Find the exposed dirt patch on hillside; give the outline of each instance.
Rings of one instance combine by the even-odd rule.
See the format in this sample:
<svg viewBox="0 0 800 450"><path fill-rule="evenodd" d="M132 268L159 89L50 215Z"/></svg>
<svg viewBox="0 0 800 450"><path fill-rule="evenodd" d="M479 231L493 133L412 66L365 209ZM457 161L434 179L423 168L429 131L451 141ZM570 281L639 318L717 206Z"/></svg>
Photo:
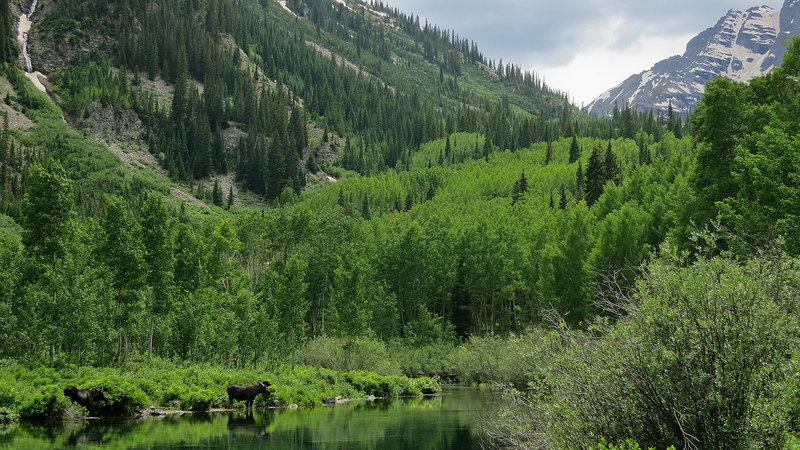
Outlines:
<svg viewBox="0 0 800 450"><path fill-rule="evenodd" d="M74 125L86 132L88 136L95 139L120 142L130 144L143 144L141 137L145 127L136 113L131 110L115 108L111 106L104 106L98 102L88 102L79 117L73 118Z"/></svg>
<svg viewBox="0 0 800 450"><path fill-rule="evenodd" d="M176 187L172 187L170 190L171 194L176 197L194 205L205 208L209 208L207 204L200 200L188 194Z"/></svg>
<svg viewBox="0 0 800 450"><path fill-rule="evenodd" d="M151 80L146 73L140 73L139 77L141 81L141 85L143 89L150 92L155 95L155 98L161 108L169 107L171 105L174 91L174 87L158 76Z"/></svg>
<svg viewBox="0 0 800 450"><path fill-rule="evenodd" d="M219 182L222 194L223 194L223 206L227 205L229 195L233 187L233 205L251 205L263 203L263 199L258 195L250 191L241 191L235 183L235 175L232 171L228 173L223 175L218 175L216 178ZM206 181L209 183L209 188L213 188L214 179L210 179Z"/></svg>
<svg viewBox="0 0 800 450"><path fill-rule="evenodd" d="M9 99L17 96L17 94L8 80L4 77L0 77L0 111L3 111L0 115L8 117L8 124L9 128L28 130L34 126L33 122L20 112L16 110L11 106L5 103L6 94L8 94ZM3 117L0 117L0 124L2 124Z"/></svg>
<svg viewBox="0 0 800 450"><path fill-rule="evenodd" d="M106 142L110 150L131 169L142 168L151 168L166 177L166 172L160 166L157 160L150 152L146 143L141 137L145 127L133 110L115 108L111 106L104 106L97 102L90 102L84 108L83 112L76 118L72 118L73 125L84 132L90 138Z"/></svg>
<svg viewBox="0 0 800 450"><path fill-rule="evenodd" d="M246 134L239 128L235 126L231 126L226 129L222 132L224 147L229 150L236 148L238 146L240 138Z"/></svg>
<svg viewBox="0 0 800 450"><path fill-rule="evenodd" d="M345 145L345 139L329 131L328 136L328 142L323 142L324 130L312 122L308 122L309 138L317 143L317 161L320 163L333 163L339 158L339 154ZM308 151L303 161L307 162L311 150L307 148Z"/></svg>

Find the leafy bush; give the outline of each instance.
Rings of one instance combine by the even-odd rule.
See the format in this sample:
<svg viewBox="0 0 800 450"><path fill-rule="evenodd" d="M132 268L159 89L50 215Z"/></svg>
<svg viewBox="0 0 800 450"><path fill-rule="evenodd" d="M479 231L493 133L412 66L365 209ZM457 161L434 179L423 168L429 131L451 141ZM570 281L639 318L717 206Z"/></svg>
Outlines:
<svg viewBox="0 0 800 450"><path fill-rule="evenodd" d="M182 410L205 411L211 408L218 400L218 396L213 391L206 389L191 389L184 393L180 401L180 407Z"/></svg>
<svg viewBox="0 0 800 450"><path fill-rule="evenodd" d="M138 410L150 405L150 401L146 394L136 384L129 380L116 375L112 375L101 378L94 379L79 388L96 388L102 390L107 400L103 402L100 408L104 414L119 415L129 415Z"/></svg>
<svg viewBox="0 0 800 450"><path fill-rule="evenodd" d="M629 439L617 445L607 443L605 439L603 438L600 443L597 444L597 446L590 446L588 450L640 450L641 448L639 444L634 441ZM671 446L665 449L668 450L675 450L674 446ZM649 450L654 450L654 448L650 446Z"/></svg>
<svg viewBox="0 0 800 450"><path fill-rule="evenodd" d="M14 405L17 401L18 397L18 394L15 388L5 381L0 379L0 407L6 407Z"/></svg>
<svg viewBox="0 0 800 450"><path fill-rule="evenodd" d="M431 395L439 393L442 390L440 384L435 380L429 377L423 377L413 380L416 386L422 394L427 395Z"/></svg>
<svg viewBox="0 0 800 450"><path fill-rule="evenodd" d="M452 354L452 367L456 377L460 382L473 384L490 383L512 384L518 387L526 386L532 375L538 362L534 354L524 350L540 339L536 332L528 335L506 339L498 336L476 337L471 337L468 342L456 349Z"/></svg>
<svg viewBox="0 0 800 450"><path fill-rule="evenodd" d="M66 408L70 406L70 402L62 393L57 386L52 385L44 388L22 400L19 410L20 417L28 419L43 419L54 420L60 418Z"/></svg>
<svg viewBox="0 0 800 450"><path fill-rule="evenodd" d="M19 418L19 414L13 410L9 408L5 407L0 407L0 424L16 422Z"/></svg>
<svg viewBox="0 0 800 450"><path fill-rule="evenodd" d="M385 343L377 339L362 337L354 340L351 352L351 370L368 370L387 375L399 375L404 372L394 360L392 352L387 347ZM348 339L331 337L319 337L307 343L304 349L298 352L299 362L306 365L322 367L329 369L342 371L346 369L346 355L344 349Z"/></svg>

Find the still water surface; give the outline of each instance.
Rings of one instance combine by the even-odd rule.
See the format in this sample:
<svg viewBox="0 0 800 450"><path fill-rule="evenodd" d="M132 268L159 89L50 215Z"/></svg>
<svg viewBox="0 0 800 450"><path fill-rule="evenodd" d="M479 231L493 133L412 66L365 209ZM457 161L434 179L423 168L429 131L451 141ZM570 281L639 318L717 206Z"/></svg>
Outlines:
<svg viewBox="0 0 800 450"><path fill-rule="evenodd" d="M499 394L493 391L468 388L445 388L443 395L436 397L379 401L357 401L332 407L257 411L247 415L244 411L229 413L199 413L145 419L85 421L70 428L50 427L25 423L0 429L0 449L86 448L123 449L206 449L213 448L260 449L481 449L480 421L498 406Z"/></svg>

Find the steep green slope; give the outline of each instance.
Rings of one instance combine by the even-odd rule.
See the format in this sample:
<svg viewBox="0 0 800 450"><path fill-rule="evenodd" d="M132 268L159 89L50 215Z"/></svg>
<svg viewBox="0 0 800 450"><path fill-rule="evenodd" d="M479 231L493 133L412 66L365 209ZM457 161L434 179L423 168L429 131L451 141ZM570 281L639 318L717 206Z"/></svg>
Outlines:
<svg viewBox="0 0 800 450"><path fill-rule="evenodd" d="M101 5L74 0L62 1L36 24L31 38L43 49L67 47L60 59L51 57L52 50L41 50L32 57L55 70L52 80L71 117L87 116L87 105L96 102L135 110L144 124L147 147L173 178L190 180L235 170L244 187L273 199L287 186L299 191L306 183L306 173L317 171L319 163L340 161L348 168L365 174L407 164L421 144L453 131L486 132L499 148L525 147L534 141L554 138L565 133L565 119L575 111L560 94L549 91L533 74L521 73L517 67L489 69L487 59L452 33L433 27L415 29L404 14L383 12L357 3L346 5L335 2L291 3L309 20L297 18L274 2L238 2L131 1ZM131 99L143 96L138 87L163 79L176 88L158 101ZM223 136L243 133L246 138L238 142ZM73 47L94 49L86 55ZM561 126L551 120L561 116ZM342 138L353 141L348 148Z"/></svg>

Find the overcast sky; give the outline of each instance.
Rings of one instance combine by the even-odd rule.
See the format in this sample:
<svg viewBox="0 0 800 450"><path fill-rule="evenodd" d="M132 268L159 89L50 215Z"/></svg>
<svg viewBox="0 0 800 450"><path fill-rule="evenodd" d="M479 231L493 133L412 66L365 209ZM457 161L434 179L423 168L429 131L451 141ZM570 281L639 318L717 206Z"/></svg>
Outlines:
<svg viewBox="0 0 800 450"><path fill-rule="evenodd" d="M656 62L676 54L682 54L689 39L714 24L731 9L745 10L753 6L766 5L779 9L783 0L485 0L383 0L406 13L420 15L423 25L425 20L444 28L453 29L462 37L475 41L484 55L491 59L509 62L541 74L549 85L569 93L578 106L588 103L608 89L615 86L631 75L648 69Z"/></svg>

